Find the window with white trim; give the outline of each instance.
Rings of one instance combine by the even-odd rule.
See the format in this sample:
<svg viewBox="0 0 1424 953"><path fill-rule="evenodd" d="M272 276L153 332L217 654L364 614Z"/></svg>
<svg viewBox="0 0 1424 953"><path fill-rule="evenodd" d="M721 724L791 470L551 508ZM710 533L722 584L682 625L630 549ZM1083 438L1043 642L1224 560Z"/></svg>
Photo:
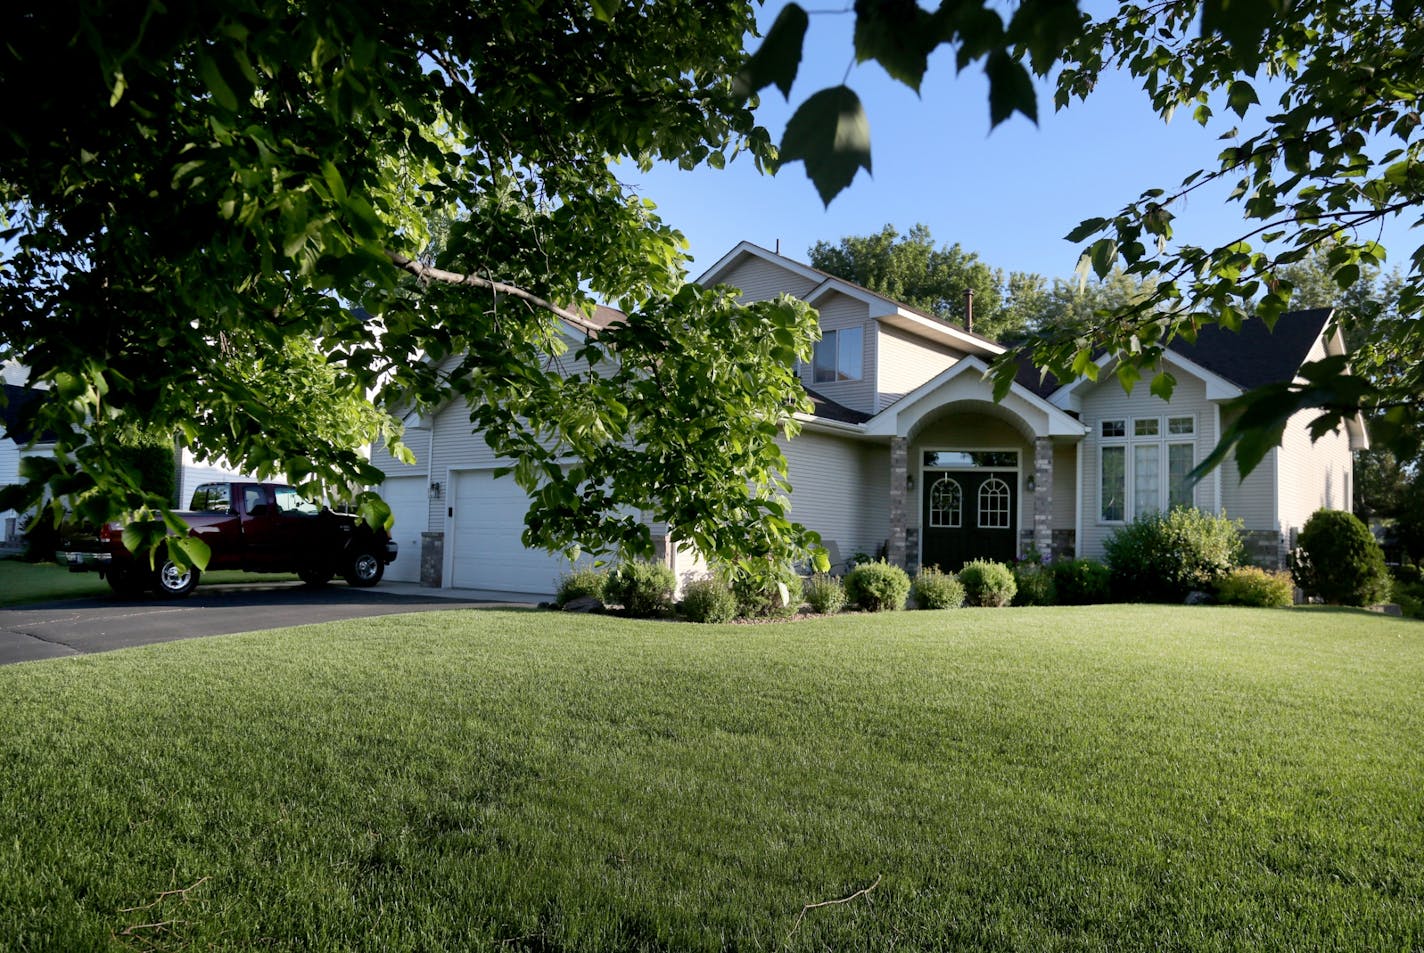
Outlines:
<svg viewBox="0 0 1424 953"><path fill-rule="evenodd" d="M817 383L863 379L863 357L864 335L862 327L852 327L823 332L822 338L815 346L813 360L813 380Z"/></svg>
<svg viewBox="0 0 1424 953"><path fill-rule="evenodd" d="M962 524L962 489L957 480L946 475L940 477L931 488L930 501L930 526L936 528L959 528Z"/></svg>
<svg viewBox="0 0 1424 953"><path fill-rule="evenodd" d="M1187 479L1196 462L1196 417L1185 416L1117 418L1100 420L1099 435L1103 442L1099 454L1099 521L1106 523L1121 522L1153 512L1195 504L1194 486Z"/></svg>
<svg viewBox="0 0 1424 953"><path fill-rule="evenodd" d="M996 477L991 477L981 484L978 493L978 527L984 529L1011 529L1011 493L1008 483Z"/></svg>

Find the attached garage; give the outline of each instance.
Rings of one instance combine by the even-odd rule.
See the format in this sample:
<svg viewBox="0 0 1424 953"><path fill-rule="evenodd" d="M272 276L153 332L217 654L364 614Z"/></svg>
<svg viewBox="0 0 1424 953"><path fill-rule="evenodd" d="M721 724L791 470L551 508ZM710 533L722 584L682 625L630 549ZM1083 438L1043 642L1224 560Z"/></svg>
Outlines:
<svg viewBox="0 0 1424 953"><path fill-rule="evenodd" d="M382 498L390 507L395 520L391 535L398 545L398 558L386 568L385 579L403 582L420 582L422 534L428 527L429 513L428 485L425 476L389 477L378 489Z"/></svg>
<svg viewBox="0 0 1424 953"><path fill-rule="evenodd" d="M450 566L446 577L448 585L459 588L548 596L555 592L558 578L571 567L567 558L524 547L521 540L529 498L510 476L495 478L493 469L452 472L450 484L448 534L446 544Z"/></svg>

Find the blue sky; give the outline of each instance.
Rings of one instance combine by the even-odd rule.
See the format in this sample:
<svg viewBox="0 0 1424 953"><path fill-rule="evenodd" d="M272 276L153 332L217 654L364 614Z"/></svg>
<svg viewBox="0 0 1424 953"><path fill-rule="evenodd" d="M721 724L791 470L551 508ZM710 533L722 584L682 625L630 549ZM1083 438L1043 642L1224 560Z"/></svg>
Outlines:
<svg viewBox="0 0 1424 953"><path fill-rule="evenodd" d="M1151 111L1145 92L1129 77L1109 77L1088 100L1055 114L1050 87L1040 86L1039 125L1017 115L990 133L986 82L978 65L956 76L951 52L943 48L934 55L919 97L873 62L854 66L851 14L813 13L801 68L788 105L775 87L764 90L758 119L778 141L793 107L819 89L846 81L861 97L870 121L874 175L861 174L826 210L799 162L774 177L759 175L751 162L740 158L723 170L660 167L645 175L626 165L620 176L657 204L664 220L685 233L695 260L694 277L743 238L803 260L812 243L876 231L889 222L904 232L918 221L928 225L938 245L958 242L995 267L1061 277L1072 276L1081 249L1061 238L1085 218L1112 214L1149 187L1174 188L1190 171L1212 166L1225 143L1217 137L1237 125L1237 116L1222 109L1205 129L1183 112L1167 125ZM1238 206L1225 203L1226 187L1193 195L1188 205L1175 209L1177 240L1213 246L1247 231ZM1401 228L1384 235L1396 262L1408 259ZM783 3L771 0L758 16L764 34ZM1251 112L1241 129L1251 131Z"/></svg>

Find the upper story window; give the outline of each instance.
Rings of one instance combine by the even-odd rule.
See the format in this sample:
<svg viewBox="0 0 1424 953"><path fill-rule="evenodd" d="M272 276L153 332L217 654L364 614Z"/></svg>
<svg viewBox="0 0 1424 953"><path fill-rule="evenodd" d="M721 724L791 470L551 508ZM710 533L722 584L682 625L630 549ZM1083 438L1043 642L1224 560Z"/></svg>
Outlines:
<svg viewBox="0 0 1424 953"><path fill-rule="evenodd" d="M860 380L863 376L863 329L858 327L824 331L822 339L816 344L814 354L814 381L818 383L837 381Z"/></svg>

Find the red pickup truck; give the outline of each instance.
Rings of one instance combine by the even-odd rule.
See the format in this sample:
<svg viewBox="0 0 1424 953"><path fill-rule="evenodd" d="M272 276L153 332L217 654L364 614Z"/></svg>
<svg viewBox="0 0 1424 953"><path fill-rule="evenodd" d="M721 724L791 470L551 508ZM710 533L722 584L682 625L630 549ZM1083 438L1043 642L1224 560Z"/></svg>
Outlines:
<svg viewBox="0 0 1424 953"><path fill-rule="evenodd" d="M196 489L188 511L176 513L190 526L190 534L206 543L212 552L207 568L269 573L293 572L310 585L321 585L339 573L353 586L373 586L381 580L386 566L397 557L397 544L383 531L372 531L363 520L333 512L301 497L293 487L279 484L243 482L204 483ZM152 588L166 596L187 596L198 584L200 571L179 566L160 552L155 565L128 552L122 542L123 523L111 523L101 527L97 539L73 541L62 555L72 572L99 571L118 594L131 595Z"/></svg>

